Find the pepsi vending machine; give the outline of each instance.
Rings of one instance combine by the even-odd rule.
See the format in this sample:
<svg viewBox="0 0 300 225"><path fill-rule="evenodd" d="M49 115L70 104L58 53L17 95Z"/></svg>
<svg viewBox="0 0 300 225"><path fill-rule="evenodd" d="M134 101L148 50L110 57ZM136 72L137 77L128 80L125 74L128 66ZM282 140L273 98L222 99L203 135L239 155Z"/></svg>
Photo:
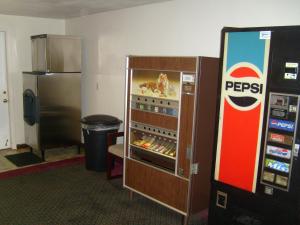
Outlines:
<svg viewBox="0 0 300 225"><path fill-rule="evenodd" d="M215 141L214 164L213 168L211 198L208 221L210 225L300 225L300 160L299 156L300 134L299 116L300 86L300 25L290 27L236 28L224 28L222 32L221 61L217 123Z"/></svg>

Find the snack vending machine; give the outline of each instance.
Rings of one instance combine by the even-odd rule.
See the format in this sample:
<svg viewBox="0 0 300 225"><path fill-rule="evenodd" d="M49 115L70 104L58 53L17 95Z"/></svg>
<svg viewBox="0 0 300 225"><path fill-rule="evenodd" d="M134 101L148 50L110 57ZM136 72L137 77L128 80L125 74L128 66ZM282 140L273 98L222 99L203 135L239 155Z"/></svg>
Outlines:
<svg viewBox="0 0 300 225"><path fill-rule="evenodd" d="M211 165L214 128L218 78L218 68L219 62L218 58L205 57L129 56L127 57L126 82L125 141L124 164L124 187L134 192L150 199L179 213L183 216L183 223L187 225L190 216L195 214L208 207L209 203Z"/></svg>
<svg viewBox="0 0 300 225"><path fill-rule="evenodd" d="M299 116L300 86L300 76L299 72L300 60L300 26L291 27L235 28L224 28L222 32L221 62L218 105L217 110L217 123L216 127L211 197L209 213L209 225L300 225L300 161L299 156L300 134Z"/></svg>

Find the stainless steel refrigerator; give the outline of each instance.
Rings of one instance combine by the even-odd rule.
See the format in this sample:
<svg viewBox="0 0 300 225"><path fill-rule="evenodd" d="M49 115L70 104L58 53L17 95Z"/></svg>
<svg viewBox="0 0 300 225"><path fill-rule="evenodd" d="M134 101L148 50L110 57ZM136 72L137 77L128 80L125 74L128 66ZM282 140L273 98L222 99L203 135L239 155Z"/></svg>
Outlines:
<svg viewBox="0 0 300 225"><path fill-rule="evenodd" d="M80 148L81 140L81 126L80 122L81 114L81 41L78 37L59 35L39 35L31 37L32 45L32 58L33 72L23 72L23 99L25 138L25 142L31 149L34 153L40 155L45 161L45 150L60 147L76 145Z"/></svg>

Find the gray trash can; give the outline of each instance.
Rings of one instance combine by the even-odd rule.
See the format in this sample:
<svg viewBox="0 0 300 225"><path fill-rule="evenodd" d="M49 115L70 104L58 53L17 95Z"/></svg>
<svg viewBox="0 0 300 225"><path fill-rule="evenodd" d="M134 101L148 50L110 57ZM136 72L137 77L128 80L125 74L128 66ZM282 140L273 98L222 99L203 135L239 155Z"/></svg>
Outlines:
<svg viewBox="0 0 300 225"><path fill-rule="evenodd" d="M119 128L122 121L115 117L101 114L92 115L85 117L81 120L84 139L85 157L85 161L86 169L101 172L106 170L106 164L107 142L107 134L111 132L117 132Z"/></svg>

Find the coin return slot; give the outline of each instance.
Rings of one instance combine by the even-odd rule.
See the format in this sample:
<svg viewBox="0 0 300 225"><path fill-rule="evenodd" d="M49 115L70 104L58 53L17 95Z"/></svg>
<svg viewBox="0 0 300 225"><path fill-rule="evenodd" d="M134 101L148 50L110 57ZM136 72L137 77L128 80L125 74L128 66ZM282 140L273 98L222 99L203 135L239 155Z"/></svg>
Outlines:
<svg viewBox="0 0 300 225"><path fill-rule="evenodd" d="M217 206L225 209L227 208L227 193L221 192L222 191L217 191L217 195L216 204Z"/></svg>

